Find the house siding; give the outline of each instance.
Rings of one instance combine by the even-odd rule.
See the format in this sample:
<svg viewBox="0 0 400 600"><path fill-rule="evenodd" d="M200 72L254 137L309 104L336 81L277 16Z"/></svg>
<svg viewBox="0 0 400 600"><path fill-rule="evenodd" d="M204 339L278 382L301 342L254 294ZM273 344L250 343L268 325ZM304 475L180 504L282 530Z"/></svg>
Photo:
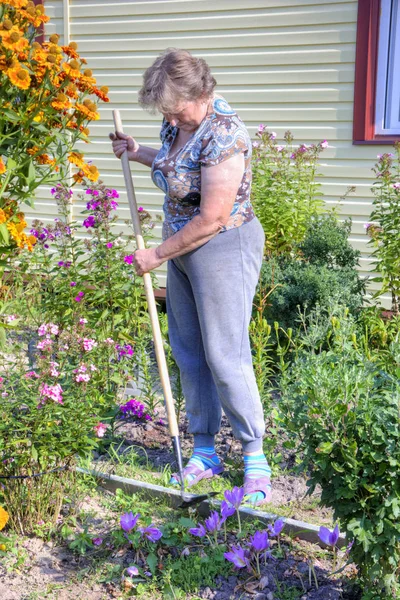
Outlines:
<svg viewBox="0 0 400 600"><path fill-rule="evenodd" d="M352 146L353 110L357 1L275 0L156 0L138 1L74 0L45 0L46 13L52 18L46 26L46 35L56 32L77 42L82 56L86 58L100 85L109 85L111 103L100 105L101 120L90 126L92 144L83 147L88 159L98 166L102 180L120 191L119 227L123 233L129 213L120 162L112 156L108 133L113 130L112 109L120 109L125 132L135 136L141 144L158 147L160 118L143 112L136 102L143 72L164 48L173 47L185 48L207 60L218 83L217 89L239 113L254 138L260 123L264 123L282 139L284 132L290 128L298 142L313 143L327 138L330 147L321 156L321 183L327 207L335 207L349 186L356 186L356 191L340 203L340 218L353 217L351 243L361 251L360 270L364 277L370 272L372 265L364 228L371 212L373 175L371 169L378 153L387 151L387 146ZM163 194L152 184L147 168L132 164L137 200L155 217L162 214ZM38 196L34 215L44 219L53 218L55 211L48 189L43 189ZM164 264L158 271L159 285L164 287L166 270ZM156 222L154 244L161 238L161 224ZM69 27L62 19L69 12ZM73 209L77 215L81 207L77 204ZM377 288L371 283L370 291Z"/></svg>

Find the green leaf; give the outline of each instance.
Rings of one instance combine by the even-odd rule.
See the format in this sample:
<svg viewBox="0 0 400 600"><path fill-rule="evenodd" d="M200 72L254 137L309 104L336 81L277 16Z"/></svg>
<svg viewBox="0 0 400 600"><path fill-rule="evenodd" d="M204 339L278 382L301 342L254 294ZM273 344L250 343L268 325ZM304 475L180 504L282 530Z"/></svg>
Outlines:
<svg viewBox="0 0 400 600"><path fill-rule="evenodd" d="M180 517L180 518L178 522L180 525L186 528L191 528L196 527L196 521L195 523L192 519L185 517Z"/></svg>
<svg viewBox="0 0 400 600"><path fill-rule="evenodd" d="M31 450L31 455L33 460L36 461L37 461L38 457L38 453L35 447L35 446L32 445Z"/></svg>
<svg viewBox="0 0 400 600"><path fill-rule="evenodd" d="M325 442L321 444L320 444L316 450L317 453L324 454L329 454L332 452L334 445L334 443L330 442Z"/></svg>
<svg viewBox="0 0 400 600"><path fill-rule="evenodd" d="M158 561L157 557L154 553L150 553L147 558L147 563L149 567L152 574L154 575L156 570L156 568Z"/></svg>
<svg viewBox="0 0 400 600"><path fill-rule="evenodd" d="M1 223L0 226L0 239L4 242L4 245L5 245L8 246L9 244L9 233L5 223ZM1 244L0 245L3 245L3 244Z"/></svg>

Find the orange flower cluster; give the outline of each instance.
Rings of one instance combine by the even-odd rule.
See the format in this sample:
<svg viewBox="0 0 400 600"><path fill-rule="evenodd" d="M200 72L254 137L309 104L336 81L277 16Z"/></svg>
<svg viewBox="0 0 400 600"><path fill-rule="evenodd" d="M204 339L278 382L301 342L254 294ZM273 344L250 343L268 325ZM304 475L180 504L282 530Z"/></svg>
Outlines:
<svg viewBox="0 0 400 600"><path fill-rule="evenodd" d="M73 175L74 180L78 183L82 182L85 177L91 181L96 182L99 176L99 172L96 166L85 163L84 158L82 154L75 152L69 153L68 159L71 164L73 164L79 168L79 171Z"/></svg>
<svg viewBox="0 0 400 600"><path fill-rule="evenodd" d="M19 103L24 103L26 97L27 112L34 122L44 124L50 131L56 129L68 132L68 130L81 133L83 141L87 141L88 132L87 123L99 119L97 101L109 102L107 87L96 87L96 81L90 69L84 68L87 61L78 54L78 44L72 41L69 45L60 46L58 34L52 34L47 42L32 41L39 32L32 32L32 25L36 30L49 20L42 5L36 5L30 0L0 0L0 85L4 90L13 86L27 95L18 94ZM37 164L55 166L56 160L44 152L39 152L30 152ZM84 172L93 179L95 169L86 165ZM0 162L0 176L3 171ZM94 101L87 96L95 96ZM29 135L29 130L22 133Z"/></svg>
<svg viewBox="0 0 400 600"><path fill-rule="evenodd" d="M26 247L28 251L32 251L33 247L37 240L35 236L31 235L26 235L23 231L27 225L24 213L19 212L15 215L14 210L16 203L11 203L8 209L4 208L5 209L0 208L0 225L4 223L13 242L18 248L22 249Z"/></svg>

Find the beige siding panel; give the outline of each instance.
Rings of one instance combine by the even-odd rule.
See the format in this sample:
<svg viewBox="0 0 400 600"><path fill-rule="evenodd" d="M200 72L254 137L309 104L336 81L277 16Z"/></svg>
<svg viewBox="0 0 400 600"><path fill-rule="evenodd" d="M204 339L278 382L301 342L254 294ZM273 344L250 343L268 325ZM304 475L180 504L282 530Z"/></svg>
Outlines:
<svg viewBox="0 0 400 600"><path fill-rule="evenodd" d="M291 9L295 7L314 6L318 11L322 4L331 4L327 1L323 2L314 0L249 0L245 2L241 0L199 0L161 1L153 0L116 2L104 2L97 0L81 0L81 2L74 2L72 9L73 18L88 17L88 9L98 17L121 16L128 17L153 14L162 15L167 15L187 13L209 13L216 14L237 11L246 11L250 9L280 8ZM335 1L335 5L348 4L348 0Z"/></svg>
<svg viewBox="0 0 400 600"><path fill-rule="evenodd" d="M389 150L386 146L352 146L354 69L357 10L357 0L197 0L69 0L71 39L78 42L79 50L93 70L99 85L109 85L111 103L100 108L101 120L90 125L92 144L79 146L98 167L105 184L117 187L121 194L118 226L125 232L124 220L129 214L120 163L112 155L107 135L113 128L111 111L116 107L121 110L125 130L146 145L158 148L160 118L145 113L137 106L137 93L141 85L143 72L163 49L170 46L186 48L207 60L218 83L218 90L237 109L254 139L260 123L265 123L281 141L286 130L292 130L297 142L311 144L327 138L329 146L321 156L320 179L327 207L340 206L340 218L353 217L351 241L361 251L360 270L363 276L369 275L373 266L364 225L369 219L372 207L373 168L377 154ZM139 202L156 216L162 213L163 194L154 187L147 169L141 165L133 165L133 174ZM44 1L52 22L46 26L46 33L63 32L63 0ZM28 214L34 216L39 213L49 219L55 212L48 189ZM350 186L356 186L355 192L340 201ZM154 231L155 240L159 240L161 229L158 221ZM160 269L160 284L165 283L165 266ZM77 204L73 209L78 215L80 208Z"/></svg>

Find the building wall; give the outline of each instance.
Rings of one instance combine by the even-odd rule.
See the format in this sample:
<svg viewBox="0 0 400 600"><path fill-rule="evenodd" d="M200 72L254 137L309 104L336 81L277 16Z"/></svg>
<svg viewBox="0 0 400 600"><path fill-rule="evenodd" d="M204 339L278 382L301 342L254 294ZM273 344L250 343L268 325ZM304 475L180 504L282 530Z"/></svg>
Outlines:
<svg viewBox="0 0 400 600"><path fill-rule="evenodd" d="M143 72L163 49L170 46L185 48L207 60L218 83L217 90L235 107L254 137L260 123L264 123L281 138L288 128L299 142L312 143L326 138L331 146L323 153L321 170L324 196L328 206L335 206L350 186L356 186L356 192L341 203L341 216L353 218L351 243L363 253L360 262L362 275L372 270L364 227L371 212L372 167L379 152L387 151L387 146L352 146L353 95L357 7L357 0L195 0L152 0L142 1L82 0L45 0L46 11L52 19L46 27L46 34L57 32L78 43L80 52L93 70L99 85L109 85L111 102L100 109L101 120L90 126L92 144L83 148L100 170L102 179L121 192L120 217L121 232L129 214L120 163L112 155L108 134L112 129L112 109L120 109L125 131L144 144L157 147L160 119L142 111L136 102ZM134 181L139 202L154 215L162 215L162 193L153 186L146 167L133 165ZM43 191L36 205L42 216L48 218L54 213L48 191ZM165 266L159 270L159 286L165 285ZM162 232L159 223L154 231L158 241Z"/></svg>

